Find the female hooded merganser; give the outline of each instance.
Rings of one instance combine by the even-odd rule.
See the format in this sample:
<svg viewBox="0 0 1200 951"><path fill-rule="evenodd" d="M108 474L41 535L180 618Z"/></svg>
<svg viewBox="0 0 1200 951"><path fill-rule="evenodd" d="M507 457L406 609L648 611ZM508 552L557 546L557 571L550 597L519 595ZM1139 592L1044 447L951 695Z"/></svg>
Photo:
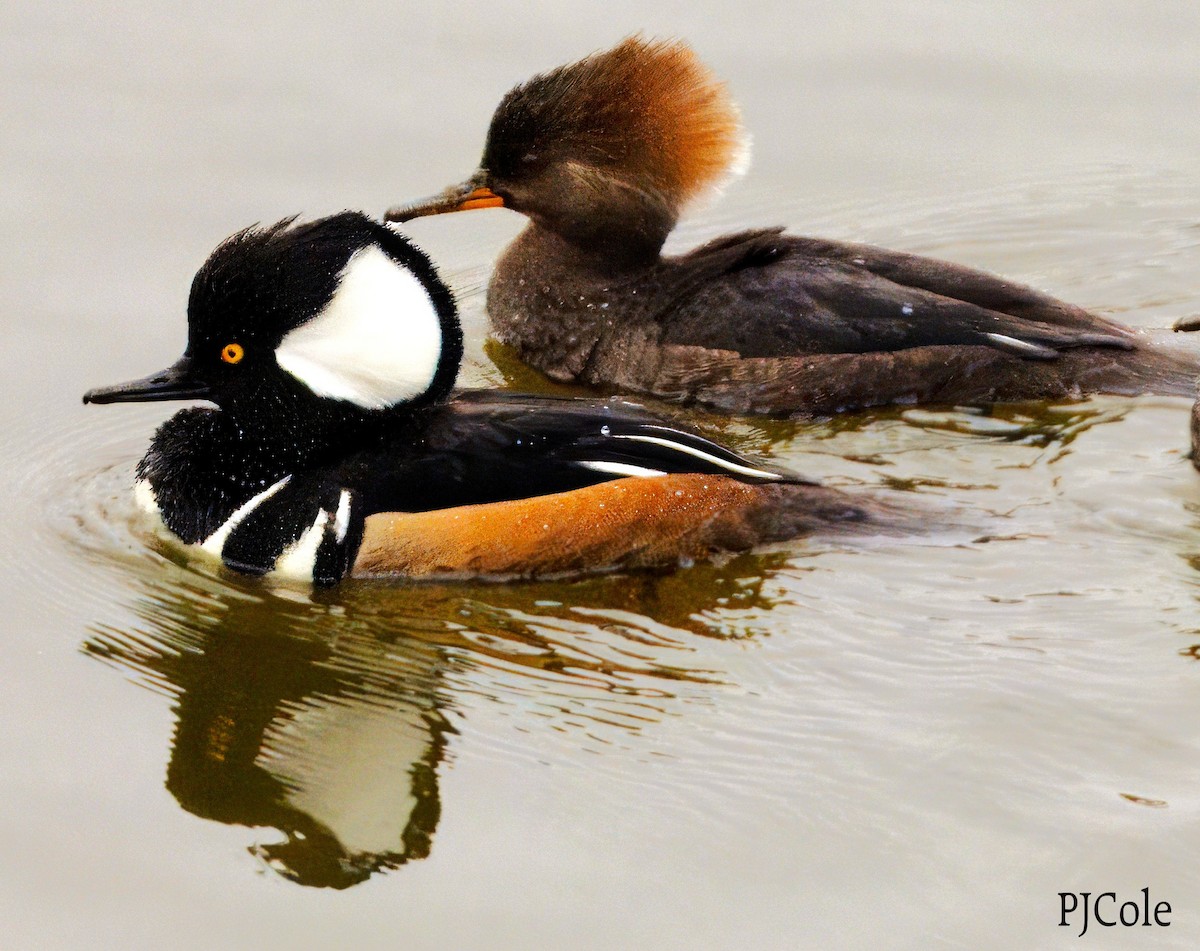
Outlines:
<svg viewBox="0 0 1200 951"><path fill-rule="evenodd" d="M397 222L442 212L503 206L527 215L531 222L497 262L486 301L495 336L554 380L618 387L743 413L818 414L899 402L973 403L1079 397L1086 393L1189 393L1200 362L1161 352L1138 332L1019 284L949 262L867 246L783 234L779 227L726 235L679 257L662 257L661 247L687 202L747 165L748 143L729 93L683 44L628 39L614 48L536 77L506 94L492 119L480 168L472 178L434 198L390 210L386 218Z"/></svg>
<svg viewBox="0 0 1200 951"><path fill-rule="evenodd" d="M1191 453L1191 460L1194 467L1200 471L1200 399L1193 403L1190 415Z"/></svg>
<svg viewBox="0 0 1200 951"><path fill-rule="evenodd" d="M85 403L204 398L217 408L185 408L161 426L137 469L137 496L183 542L203 548L240 572L284 574L330 584L347 575L546 575L607 568L662 565L794 536L806 530L885 521L887 507L757 465L698 435L666 424L633 404L545 398L484 391L449 397L463 352L454 300L427 258L398 234L358 213L348 212L314 222L248 229L223 242L194 277L188 304L188 342L183 358L159 375L86 393Z"/></svg>

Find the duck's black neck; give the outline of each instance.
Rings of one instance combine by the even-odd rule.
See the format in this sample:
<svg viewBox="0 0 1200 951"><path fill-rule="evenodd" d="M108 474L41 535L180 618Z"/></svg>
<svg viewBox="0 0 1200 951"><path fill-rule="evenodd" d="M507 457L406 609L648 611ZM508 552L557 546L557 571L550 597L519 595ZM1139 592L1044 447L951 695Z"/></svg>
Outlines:
<svg viewBox="0 0 1200 951"><path fill-rule="evenodd" d="M199 543L213 534L240 506L287 476L333 465L355 453L378 446L402 433L411 417L344 409L341 405L333 408L309 407L309 412L283 412L280 406L269 421L220 409L190 408L178 412L159 428L138 467L137 477L148 481L166 526L187 543Z"/></svg>

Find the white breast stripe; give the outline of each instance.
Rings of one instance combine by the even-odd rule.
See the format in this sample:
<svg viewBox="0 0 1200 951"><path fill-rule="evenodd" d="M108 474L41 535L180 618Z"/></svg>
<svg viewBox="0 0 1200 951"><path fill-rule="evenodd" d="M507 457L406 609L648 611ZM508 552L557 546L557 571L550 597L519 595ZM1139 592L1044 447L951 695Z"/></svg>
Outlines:
<svg viewBox="0 0 1200 951"><path fill-rule="evenodd" d="M324 535L325 527L329 520L329 513L322 508L318 514L312 525L291 545L280 555L275 564L273 574L285 577L311 581L319 547Z"/></svg>
<svg viewBox="0 0 1200 951"><path fill-rule="evenodd" d="M259 504L272 496L286 485L292 476L288 475L278 481L263 491L254 496L237 509L214 533L201 544L201 548L219 557L222 553L223 547L230 534Z"/></svg>
<svg viewBox="0 0 1200 951"><path fill-rule="evenodd" d="M344 542L349 525L351 498L349 490L343 489L340 494L338 506L334 518L334 527L336 539L339 544Z"/></svg>
<svg viewBox="0 0 1200 951"><path fill-rule="evenodd" d="M356 251L343 270L337 291L320 313L285 336L276 351L277 364L319 396L349 401L368 409L384 408L416 397L427 391L438 369L442 348L441 322L430 295L417 277L375 244Z"/></svg>
<svg viewBox="0 0 1200 951"><path fill-rule="evenodd" d="M640 477L654 477L666 475L664 471L616 462L594 461L585 461L578 463L583 467L602 472L625 476Z"/></svg>
<svg viewBox="0 0 1200 951"><path fill-rule="evenodd" d="M739 464L719 458L696 448L664 438L632 434L615 434L610 438L625 439L658 445L705 460L714 465L739 474L772 481L777 481L783 478L780 474Z"/></svg>

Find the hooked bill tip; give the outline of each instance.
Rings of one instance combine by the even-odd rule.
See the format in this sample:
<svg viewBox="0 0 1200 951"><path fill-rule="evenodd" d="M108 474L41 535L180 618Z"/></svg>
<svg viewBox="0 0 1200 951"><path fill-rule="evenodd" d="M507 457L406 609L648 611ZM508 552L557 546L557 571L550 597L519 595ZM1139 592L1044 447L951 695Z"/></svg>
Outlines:
<svg viewBox="0 0 1200 951"><path fill-rule="evenodd" d="M385 212L384 221L390 223L402 223L421 217L446 213L504 206L504 200L485 184L481 174L477 174L465 182L447 188L437 195L416 201L394 206Z"/></svg>

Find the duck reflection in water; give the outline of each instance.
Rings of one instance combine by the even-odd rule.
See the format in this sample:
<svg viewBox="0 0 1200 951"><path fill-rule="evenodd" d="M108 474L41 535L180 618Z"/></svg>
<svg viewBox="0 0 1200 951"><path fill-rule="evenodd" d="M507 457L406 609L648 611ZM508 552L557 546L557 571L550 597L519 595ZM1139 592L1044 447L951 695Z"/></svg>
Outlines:
<svg viewBox="0 0 1200 951"><path fill-rule="evenodd" d="M130 669L175 697L177 722L165 785L188 813L225 823L279 829L284 840L251 848L274 870L301 884L345 889L377 871L427 856L440 815L436 773L449 728L435 701L440 658L436 649L411 647L389 656L381 644L375 669L356 669L320 629L308 634L303 611L281 609L276 600L230 600L209 615L192 614L195 603L143 601L137 608L149 627L133 632L99 631L83 645L88 653Z"/></svg>
<svg viewBox="0 0 1200 951"><path fill-rule="evenodd" d="M684 683L703 689L719 678L711 671L687 669L671 663L688 650L688 635L735 636L746 634L723 608L769 608L763 584L785 557L767 554L666 574L512 586L388 586L354 582L331 592L270 589L249 581L156 563L149 572L135 574L141 589L132 609L142 623L125 630L98 624L82 647L87 654L134 674L135 681L174 698L177 721L165 785L186 811L221 823L279 829L283 840L249 847L272 870L299 884L342 889L429 854L441 816L438 773L454 730L446 715L456 716L454 691L462 686L488 696L532 693L550 708L581 716L580 704L593 707L592 723L634 731L662 717ZM654 617L653 632L637 627L641 615ZM623 723L621 703L631 710Z"/></svg>

